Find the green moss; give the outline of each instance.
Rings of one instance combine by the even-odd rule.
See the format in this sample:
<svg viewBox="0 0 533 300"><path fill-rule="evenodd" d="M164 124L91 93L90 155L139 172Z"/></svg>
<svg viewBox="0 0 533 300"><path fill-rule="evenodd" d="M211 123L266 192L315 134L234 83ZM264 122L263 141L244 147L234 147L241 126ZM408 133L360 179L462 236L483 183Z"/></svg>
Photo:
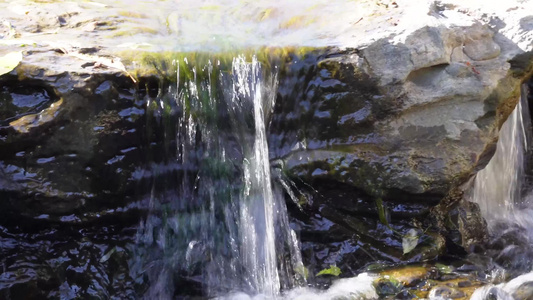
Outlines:
<svg viewBox="0 0 533 300"><path fill-rule="evenodd" d="M280 25L280 28L285 29L297 29L305 27L317 21L316 20L315 18L311 18L307 16L299 15L301 16L295 16L284 22Z"/></svg>
<svg viewBox="0 0 533 300"><path fill-rule="evenodd" d="M138 78L155 76L169 82L176 82L177 78L176 74L178 66L180 69L180 79L192 79L192 68L196 66L197 72L201 68L209 63L216 64L218 69L224 72L230 72L234 57L243 56L250 62L253 56L267 69L272 69L276 66L280 72L286 68L292 62L294 57L302 58L309 54L318 53L320 49L309 47L291 47L279 48L263 47L261 48L252 48L227 51L217 53L203 52L139 52L138 49L122 51L117 54L122 60L128 70L132 74ZM200 72L196 75L201 76Z"/></svg>
<svg viewBox="0 0 533 300"><path fill-rule="evenodd" d="M221 7L218 5L207 5L200 7L200 10L209 11L215 11L220 10Z"/></svg>
<svg viewBox="0 0 533 300"><path fill-rule="evenodd" d="M342 273L339 267L338 267L334 265L330 265L330 267L322 270L318 273L315 275L318 276L329 275L334 276L338 276Z"/></svg>
<svg viewBox="0 0 533 300"><path fill-rule="evenodd" d="M276 15L277 11L277 9L273 8L268 8L260 12L258 17L258 21L263 21L271 18Z"/></svg>
<svg viewBox="0 0 533 300"><path fill-rule="evenodd" d="M137 12L129 11L120 11L119 10L118 15L125 17L135 18L144 19L148 19L149 17L148 15Z"/></svg>
<svg viewBox="0 0 533 300"><path fill-rule="evenodd" d="M126 29L121 31L115 32L108 37L113 38L127 36L135 36L145 34L149 34L154 35L159 33L159 31L155 29L148 27L144 27L138 26L140 27L135 27Z"/></svg>

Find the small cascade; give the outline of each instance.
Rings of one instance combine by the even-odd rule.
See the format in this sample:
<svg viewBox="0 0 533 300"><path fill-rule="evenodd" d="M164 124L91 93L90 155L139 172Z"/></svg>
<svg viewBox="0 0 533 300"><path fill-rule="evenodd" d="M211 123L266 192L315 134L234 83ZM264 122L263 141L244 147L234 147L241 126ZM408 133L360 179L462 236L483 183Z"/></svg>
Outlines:
<svg viewBox="0 0 533 300"><path fill-rule="evenodd" d="M278 206L283 204L275 202L271 181L268 149L266 137L264 105L259 77L259 65L255 58L251 64L246 63L242 57L233 60L233 73L235 77L233 84L233 107L244 107L240 101L253 100L253 114L255 130L253 146L245 145L244 176L243 204L240 208L239 218L241 252L244 266L244 277L256 292L268 295L278 295L280 287L280 281L276 262L275 233L274 224L275 216L274 212L279 212ZM268 94L266 101L270 101L267 106L271 106L275 94ZM270 86L275 92L275 86Z"/></svg>
<svg viewBox="0 0 533 300"><path fill-rule="evenodd" d="M494 277L515 278L510 281L494 285L488 285L476 290L470 299L515 299L513 295L522 287L530 284L533 279L533 212L533 192L526 173L531 142L531 121L528 100L530 93L528 86L524 84L521 90L521 98L514 111L501 128L496 152L486 168L479 172L475 180L471 200L479 204L481 211L487 222L491 235L487 253L493 257L496 268Z"/></svg>
<svg viewBox="0 0 533 300"><path fill-rule="evenodd" d="M151 164L152 192L149 196L149 214L138 230L134 261L131 266L146 285L143 293L146 299L171 299L176 295L204 295L218 297L238 292L275 298L280 295L281 290L296 287L306 280L296 270L303 267L295 233L290 228L282 189L272 182L266 134L266 126L271 108L275 99L277 79L275 74L270 74L254 56L251 61L240 55L234 58L228 67L219 61L193 64L186 59L175 61L177 85L147 102L156 122L164 128L163 138L164 158L157 158L160 162Z"/></svg>
<svg viewBox="0 0 533 300"><path fill-rule="evenodd" d="M531 138L529 133L531 122L527 98L529 93L527 85L523 84L521 91L521 97L515 109L501 128L496 152L487 166L477 174L471 200L477 203L490 228L495 224L503 220L513 222L518 221L520 210L528 208L529 204L524 192L526 182L525 178L526 154L531 144Z"/></svg>

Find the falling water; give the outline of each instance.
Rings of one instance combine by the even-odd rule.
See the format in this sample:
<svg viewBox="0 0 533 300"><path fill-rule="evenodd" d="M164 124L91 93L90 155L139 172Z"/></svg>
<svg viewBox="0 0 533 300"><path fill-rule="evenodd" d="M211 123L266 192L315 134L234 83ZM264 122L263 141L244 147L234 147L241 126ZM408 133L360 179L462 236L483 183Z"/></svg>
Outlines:
<svg viewBox="0 0 533 300"><path fill-rule="evenodd" d="M491 236L491 241L488 246L488 252L493 254L497 272L502 272L512 277L523 274L506 283L485 286L479 289L472 295L471 299L514 299L513 294L524 284L533 281L533 254L531 250L533 246L533 201L533 192L527 179L526 171L528 152L531 145L531 122L528 105L529 87L524 84L521 89L521 98L514 111L501 128L496 152L486 168L479 172L475 180L472 201L478 203L482 213L487 221Z"/></svg>
<svg viewBox="0 0 533 300"><path fill-rule="evenodd" d="M520 210L527 208L528 204L523 194L525 179L525 173L526 153L531 142L528 132L531 124L527 99L528 95L528 87L524 84L521 90L521 97L515 109L507 120L503 125L501 129L496 151L488 166L477 174L474 185L472 200L478 204L483 215L487 221L490 228L499 221L504 220L511 222L517 222L520 217Z"/></svg>
<svg viewBox="0 0 533 300"><path fill-rule="evenodd" d="M259 64L255 60L249 65L241 58L234 59L233 66L233 71L236 77L233 84L234 88L233 98L234 104L242 98L253 98L253 105L255 132L252 152L246 150L244 170L245 181L243 198L246 203L240 208L240 226L243 262L245 272L244 276L249 282L251 287L255 288L257 292L272 295L279 293L280 284L276 264L275 234L274 227L274 212L276 208L271 183L268 149L266 138L265 125L261 87L259 80ZM270 94L268 101L272 101Z"/></svg>
<svg viewBox="0 0 533 300"><path fill-rule="evenodd" d="M192 286L201 286L201 294L216 297L238 292L275 298L280 295L280 290L295 287L305 279L294 270L303 267L295 234L289 227L289 222L281 188L272 183L266 133L268 117L275 98L277 77L263 68L254 56L249 63L244 56L234 57L230 67L217 61L195 66L186 59L174 62L177 69L177 87L148 100L148 107L155 115L154 120L164 128L165 159L159 164L152 164L149 168L153 178L152 191L149 197L150 213L141 225L137 235L136 257L132 265L141 281L147 277L148 281L144 294L146 299L168 299L189 293Z"/></svg>

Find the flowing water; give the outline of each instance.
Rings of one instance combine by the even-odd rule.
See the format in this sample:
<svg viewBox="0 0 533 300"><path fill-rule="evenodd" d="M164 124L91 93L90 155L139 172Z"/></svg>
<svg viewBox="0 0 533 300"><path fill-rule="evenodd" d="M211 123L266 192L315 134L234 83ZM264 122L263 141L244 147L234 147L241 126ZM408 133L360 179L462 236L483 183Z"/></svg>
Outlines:
<svg viewBox="0 0 533 300"><path fill-rule="evenodd" d="M149 286L145 294L146 299L166 299L189 292L185 283L182 290L173 290L174 282L199 283L202 295L219 296L238 291L253 295L260 294L272 297L279 296L281 288L291 288L303 283L304 279L296 270L303 268L295 234L290 228L281 188L272 184L266 134L266 125L276 92L276 73L263 69L255 57L246 60L244 56L234 57L231 66L222 66L219 61L207 62L204 66L190 65L187 59L175 62L177 85L168 91L160 91L158 96L147 102L155 116L154 122L164 123L166 156L164 163L151 166L154 177L152 192L149 198L151 212L138 231L136 268L139 274L148 274Z"/></svg>
<svg viewBox="0 0 533 300"><path fill-rule="evenodd" d="M520 210L529 207L528 199L524 197L525 179L526 154L531 144L531 138L529 132L531 124L527 99L528 92L526 84L522 86L521 98L515 109L500 130L500 135L495 154L487 166L481 171L476 176L472 198L479 205L483 215L490 225L495 224L500 220L507 220L514 219L514 221L521 222L516 218L520 218Z"/></svg>
<svg viewBox="0 0 533 300"><path fill-rule="evenodd" d="M486 168L478 173L475 181L471 200L478 204L487 222L491 236L490 245L497 250L493 255L495 262L506 275L502 277L513 277L522 274L509 282L496 285L489 285L477 290L471 299L486 299L491 297L495 299L512 299L518 293L520 288L528 285L533 279L533 273L527 273L533 271L533 254L531 250L533 243L533 192L527 178L528 153L531 149L531 121L528 104L529 89L525 83L521 90L521 98L514 111L501 128L496 152Z"/></svg>
<svg viewBox="0 0 533 300"><path fill-rule="evenodd" d="M141 285L143 297L147 299L169 299L190 296L205 296L221 299L332 299L338 297L376 297L372 282L376 277L365 273L353 278L339 280L325 292L306 287L307 270L303 265L297 235L290 227L284 195L288 195L297 204L294 183L285 177L276 161L270 164L266 134L270 110L274 104L277 80L276 69L267 70L253 57L237 56L228 67L215 60L198 65L185 59L173 62L177 73L175 86L166 90L160 89L155 97L146 96L147 109L152 115L146 126L148 130L156 123L165 130L156 136L163 137L164 157L152 157L147 161L152 161L139 177L153 178L152 189L148 199L150 211L147 217L140 225L132 251L134 255L130 268Z"/></svg>
<svg viewBox="0 0 533 300"><path fill-rule="evenodd" d="M303 264L296 234L290 227L284 193L300 208L298 196L294 192L295 185L284 177L279 168L270 165L267 141L267 126L276 95L277 83L277 68L267 69L254 57L236 56L228 64L213 58L202 63L177 58L169 68L176 72L174 84L161 83L154 93L147 92L139 103L146 103L147 120L146 129L147 143L141 147L147 155L147 163L133 176L140 180L150 180L151 191L145 198L150 211L139 226L131 249L130 273L145 299L170 299L191 296L205 296L222 299L357 299L378 297L372 285L375 276L362 272L358 277L337 280L327 291L318 291L305 287L307 271ZM49 34L53 33L58 45L69 45L81 35L84 39L116 51L214 51L262 46L349 46L365 44L398 29L391 29L405 24L391 21L389 8L374 1L332 1L320 0L285 2L265 0L251 2L230 0L216 1L138 1L134 6L128 1L103 0L65 3L36 6L32 1L8 1L5 8L9 15L17 15L7 26L21 31L26 43L50 42ZM478 203L489 224L495 244L512 234L511 243L505 244L494 257L507 270L517 269L525 274L506 284L479 289L476 297L496 292L503 300L522 284L533 281L531 253L520 249L533 248L532 193L527 191L526 158L531 144L527 100L528 91L524 85L521 102L502 128L496 154L487 167L476 178L472 200ZM59 7L67 20L50 22L41 16L30 23L25 16L54 10ZM99 247L91 261L104 263L116 252L126 252L122 248L115 246L101 258ZM396 9L400 14L404 6L412 5L427 10L425 6L406 2ZM75 292L77 286L64 288ZM76 245L68 253L77 253ZM57 253L67 253L59 247Z"/></svg>

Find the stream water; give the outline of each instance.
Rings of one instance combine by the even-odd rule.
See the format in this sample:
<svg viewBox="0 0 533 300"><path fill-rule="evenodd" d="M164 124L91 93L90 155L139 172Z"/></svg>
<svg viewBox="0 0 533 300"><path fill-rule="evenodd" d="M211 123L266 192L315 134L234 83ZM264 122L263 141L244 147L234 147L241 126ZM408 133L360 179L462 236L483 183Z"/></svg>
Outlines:
<svg viewBox="0 0 533 300"><path fill-rule="evenodd" d="M515 299L522 289L528 286L533 278L533 273L527 273L533 270L531 247L533 247L533 193L526 169L528 165L531 149L531 120L528 102L530 95L528 84L524 84L521 89L521 97L514 111L501 128L496 152L487 166L477 174L470 201L476 202L479 206L489 228L491 241L491 245L498 250L493 256L496 262L511 277L522 274L509 282L496 285L489 285L479 289L473 294L472 299Z"/></svg>
<svg viewBox="0 0 533 300"><path fill-rule="evenodd" d="M277 68L267 69L255 57L240 55L225 63L213 58L201 63L189 62L186 58L174 60L172 67L176 74L175 83L166 88L160 86L155 96L146 95L148 132L154 122L164 130L156 135L163 140L163 151L153 152L164 157L149 159L150 165L143 170L151 175L139 175L151 179L152 190L148 198L149 214L141 223L137 232L130 269L144 285L144 299L170 299L190 295L200 295L221 299L333 299L337 297L374 298L378 296L373 287L374 275L363 273L356 277L339 280L326 291L318 291L307 287L307 270L303 264L296 233L291 229L284 195L294 198L293 192L276 163L270 163L267 142L267 128L277 89ZM497 240L511 232L518 243L511 243L491 254L502 269L521 274L531 271L530 256L526 249L533 244L533 223L530 217L532 195L527 192L526 171L527 153L531 144L528 99L529 89L524 84L521 98L515 110L502 127L496 153L484 170L478 172L471 195L471 201L478 203L491 231L491 239ZM491 285L478 290L478 295L494 292ZM512 258L498 261L501 256Z"/></svg>
<svg viewBox="0 0 533 300"><path fill-rule="evenodd" d="M523 210L530 207L529 197L526 197L527 191L525 171L526 166L527 154L531 146L531 122L527 97L529 93L527 85L523 85L521 92L521 98L511 115L501 128L500 135L495 154L487 166L477 174L474 185L472 200L478 204L491 229L500 221L514 222L523 225Z"/></svg>
<svg viewBox="0 0 533 300"><path fill-rule="evenodd" d="M150 285L144 296L148 299L167 299L187 292L173 289L173 283L181 281L200 283L201 288L208 296L221 296L238 291L253 295L260 294L275 297L279 295L281 288L292 288L303 283L301 256L295 234L289 226L287 212L281 188L272 183L266 135L266 124L275 96L277 80L275 72L263 69L255 57L247 60L243 55L234 58L230 66L221 66L219 61L208 61L204 66L190 65L187 59L176 61L177 83L170 91L164 91L149 104L158 122L166 123L165 136L168 145L165 166L154 165L151 170L156 174L150 199L150 215L141 225L137 238L138 272L149 274ZM165 175L173 163L180 167Z"/></svg>

